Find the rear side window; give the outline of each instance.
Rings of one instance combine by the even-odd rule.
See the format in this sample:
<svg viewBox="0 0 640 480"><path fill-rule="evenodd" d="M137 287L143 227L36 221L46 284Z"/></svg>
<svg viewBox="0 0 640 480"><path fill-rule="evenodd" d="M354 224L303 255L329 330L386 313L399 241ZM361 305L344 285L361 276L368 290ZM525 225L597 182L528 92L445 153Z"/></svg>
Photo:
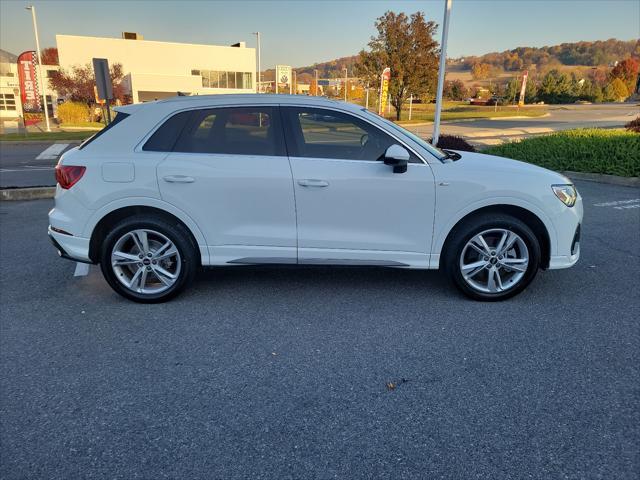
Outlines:
<svg viewBox="0 0 640 480"><path fill-rule="evenodd" d="M142 149L145 151L151 151L168 152L172 151L184 127L188 121L192 113L190 110L186 112L182 112L172 116L159 128L158 128L145 144Z"/></svg>
<svg viewBox="0 0 640 480"><path fill-rule="evenodd" d="M95 140L104 134L118 124L131 115L121 112L117 112L112 122L94 135L89 138L80 145L78 149L82 149Z"/></svg>
<svg viewBox="0 0 640 480"><path fill-rule="evenodd" d="M183 130L173 150L177 152L219 154L245 155L286 156L282 129L280 125L277 108L269 107L243 107L241 108L221 108L193 111L192 116Z"/></svg>

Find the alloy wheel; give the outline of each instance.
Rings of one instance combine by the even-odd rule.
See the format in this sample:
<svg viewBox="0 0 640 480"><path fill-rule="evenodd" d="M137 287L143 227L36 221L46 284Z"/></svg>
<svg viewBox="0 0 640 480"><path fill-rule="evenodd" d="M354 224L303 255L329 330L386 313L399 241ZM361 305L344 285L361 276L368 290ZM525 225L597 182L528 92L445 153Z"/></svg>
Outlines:
<svg viewBox="0 0 640 480"><path fill-rule="evenodd" d="M173 242L164 235L156 231L148 229L137 229L128 232L121 236L115 243L111 252L111 266L116 277L127 289L140 294L155 294L163 292L172 287L178 279L182 268L182 262L180 254Z"/></svg>
<svg viewBox="0 0 640 480"><path fill-rule="evenodd" d="M466 243L460 255L459 264L460 271L465 282L476 291L488 294L498 294L514 287L522 280L527 271L529 263L529 251L525 242L519 235L512 231L501 228L496 228L483 231L475 235Z"/></svg>

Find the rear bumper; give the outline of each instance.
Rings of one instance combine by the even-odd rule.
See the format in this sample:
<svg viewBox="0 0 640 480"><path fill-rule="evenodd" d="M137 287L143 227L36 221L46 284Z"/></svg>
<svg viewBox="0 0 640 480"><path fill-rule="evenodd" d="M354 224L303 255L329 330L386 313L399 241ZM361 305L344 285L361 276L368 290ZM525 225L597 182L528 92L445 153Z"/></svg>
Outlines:
<svg viewBox="0 0 640 480"><path fill-rule="evenodd" d="M93 263L89 257L89 239L67 235L53 231L49 225L48 232L48 236L61 257L71 260L84 263Z"/></svg>

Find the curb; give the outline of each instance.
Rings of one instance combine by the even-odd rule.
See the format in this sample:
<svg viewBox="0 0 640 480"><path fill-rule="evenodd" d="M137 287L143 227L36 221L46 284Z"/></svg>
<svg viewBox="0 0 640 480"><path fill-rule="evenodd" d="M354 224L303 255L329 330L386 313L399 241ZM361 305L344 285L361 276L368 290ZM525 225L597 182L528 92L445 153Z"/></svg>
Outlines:
<svg viewBox="0 0 640 480"><path fill-rule="evenodd" d="M28 188L18 188L0 189L0 201L15 201L32 200L53 198L55 195L56 187L30 187Z"/></svg>
<svg viewBox="0 0 640 480"><path fill-rule="evenodd" d="M640 177L625 177L606 174L588 173L580 172L564 171L563 174L573 180L577 180L588 181L607 184L630 187L640 187Z"/></svg>

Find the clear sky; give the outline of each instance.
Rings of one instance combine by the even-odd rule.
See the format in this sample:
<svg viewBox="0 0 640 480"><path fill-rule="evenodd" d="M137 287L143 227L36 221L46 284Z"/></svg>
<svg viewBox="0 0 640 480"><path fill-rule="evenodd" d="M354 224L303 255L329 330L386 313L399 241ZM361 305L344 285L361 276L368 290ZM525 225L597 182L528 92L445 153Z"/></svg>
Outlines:
<svg viewBox="0 0 640 480"><path fill-rule="evenodd" d="M347 0L337 1L318 0L310 1L183 1L177 0L115 1L0 0L0 48L16 54L35 47L30 13L23 8L30 3L36 5L40 35L41 47L55 46L55 34L120 37L122 31L138 32L150 40L226 45L245 40L248 46L255 46L255 36L251 33L259 30L262 35L262 66L267 69L278 63L302 66L355 54L365 46L374 32L373 21L387 10L410 13L420 10L426 13L427 18L441 24L444 0L384 1ZM640 0L453 0L448 52L449 57L480 54L523 46L540 46L584 40L604 40L610 38L629 40L640 37Z"/></svg>

